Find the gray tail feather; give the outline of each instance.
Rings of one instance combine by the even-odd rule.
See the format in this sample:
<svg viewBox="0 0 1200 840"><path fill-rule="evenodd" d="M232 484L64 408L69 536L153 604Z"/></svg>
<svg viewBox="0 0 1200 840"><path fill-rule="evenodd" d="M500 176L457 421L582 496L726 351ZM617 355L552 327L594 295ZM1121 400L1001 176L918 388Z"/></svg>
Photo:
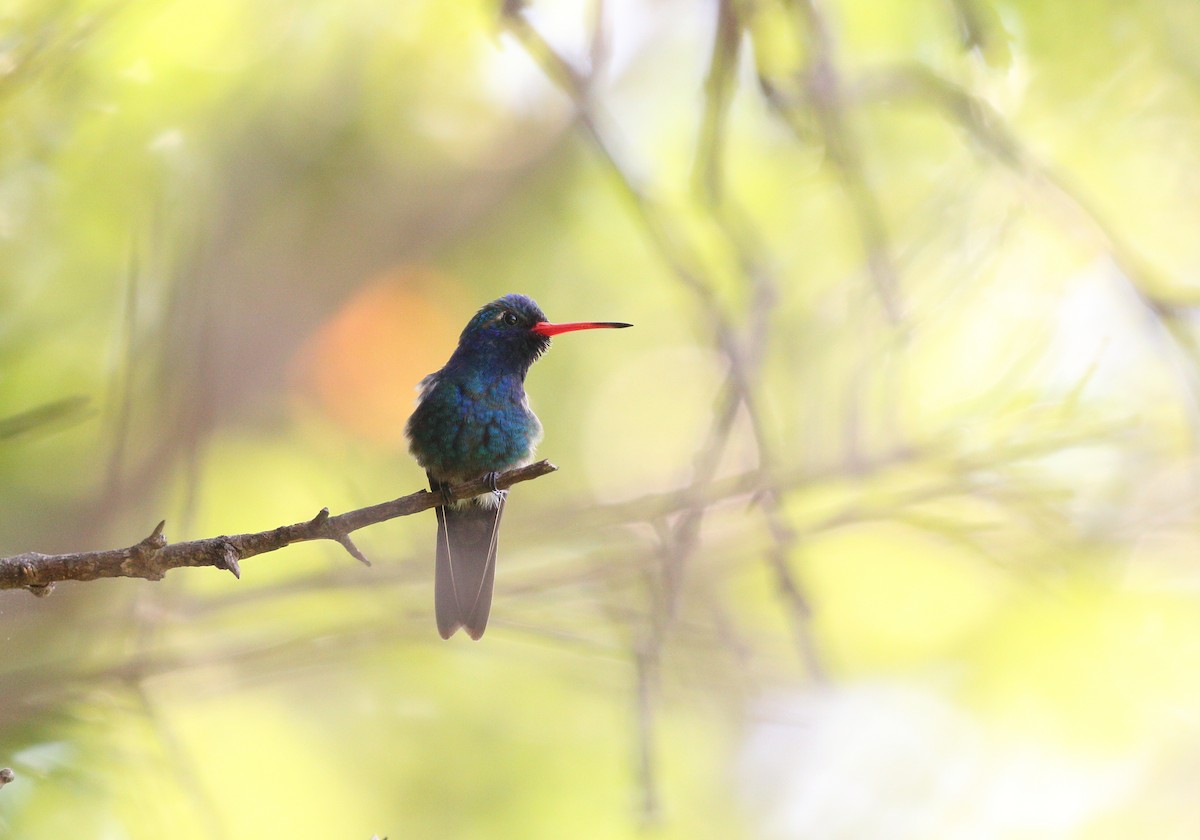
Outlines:
<svg viewBox="0 0 1200 840"><path fill-rule="evenodd" d="M485 507L474 499L460 506L440 506L436 509L438 525L435 584L435 604L438 629L442 638L447 639L462 626L474 641L484 634L490 613L495 571L498 529L507 494L503 490L495 507Z"/></svg>

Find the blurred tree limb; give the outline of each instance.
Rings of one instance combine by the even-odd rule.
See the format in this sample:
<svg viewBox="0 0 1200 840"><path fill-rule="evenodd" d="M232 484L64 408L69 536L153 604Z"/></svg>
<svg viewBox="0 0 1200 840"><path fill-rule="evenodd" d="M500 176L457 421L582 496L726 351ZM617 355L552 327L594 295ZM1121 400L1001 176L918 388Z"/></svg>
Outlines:
<svg viewBox="0 0 1200 840"><path fill-rule="evenodd" d="M56 555L29 552L0 559L0 589L28 588L38 595L45 595L55 582L70 580L83 581L115 577L134 577L160 581L168 570L182 567L211 566L229 571L240 578L240 561L251 556L277 550L297 542L326 539L338 542L355 558L368 565L368 561L349 537L353 531L399 517L422 512L441 504L440 495L423 490L397 499L333 516L324 508L311 520L260 532L216 537L170 544L163 535L164 522L160 522L150 535L135 545L113 550ZM496 479L496 488L501 489L554 472L558 468L547 460L499 474ZM450 488L448 492L454 501L486 493L491 489L485 477Z"/></svg>

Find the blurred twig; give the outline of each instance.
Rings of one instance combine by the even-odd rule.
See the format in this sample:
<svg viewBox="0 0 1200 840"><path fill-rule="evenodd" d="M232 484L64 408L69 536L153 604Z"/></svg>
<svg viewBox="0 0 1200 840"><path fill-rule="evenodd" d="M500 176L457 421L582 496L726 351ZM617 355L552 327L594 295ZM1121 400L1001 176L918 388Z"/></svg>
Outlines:
<svg viewBox="0 0 1200 840"><path fill-rule="evenodd" d="M48 425L70 423L82 418L89 399L82 396L73 396L41 405L18 414L0 418L0 440L14 437Z"/></svg>
<svg viewBox="0 0 1200 840"><path fill-rule="evenodd" d="M734 5L735 0L718 0L716 27L705 86L705 105L694 164L694 178L702 199L713 205L719 204L723 197L721 165L725 144L728 108L736 87L736 77L742 31Z"/></svg>
<svg viewBox="0 0 1200 840"><path fill-rule="evenodd" d="M126 448L129 442L134 396L134 384L138 358L137 347L137 313L141 272L136 246L131 245L123 317L123 333L120 340L124 344L122 363L113 366L110 401L117 405L112 449L110 453L105 480L106 497L119 497L122 483Z"/></svg>
<svg viewBox="0 0 1200 840"><path fill-rule="evenodd" d="M643 827L649 827L658 823L661 817L661 811L657 779L657 752L654 747L656 729L655 725L660 667L661 647L656 643L647 641L635 652L636 672L636 689L635 696L637 725L636 729L639 787L641 794L639 813Z"/></svg>
<svg viewBox="0 0 1200 840"><path fill-rule="evenodd" d="M984 16L975 0L949 0L960 41L966 49L977 50L982 50L986 48L992 37L984 21Z"/></svg>
<svg viewBox="0 0 1200 840"><path fill-rule="evenodd" d="M798 94L789 94L785 80L761 78L760 83L768 103L800 139L807 134L805 118L800 109L801 105L809 106L816 118L819 132L829 158L837 171L862 244L871 278L885 314L891 324L900 323L903 315L899 289L898 273L892 256L882 208L869 182L858 142L850 128L846 114L842 79L838 69L833 34L820 3L815 0L794 0L803 38L808 44L810 59L804 75L805 88Z"/></svg>
<svg viewBox="0 0 1200 840"><path fill-rule="evenodd" d="M322 539L335 540L362 563L370 564L348 536L354 531L398 517L422 512L443 503L440 495L423 490L394 500L332 516L326 507L311 520L266 531L169 544L163 535L164 523L160 522L151 535L131 547L106 551L53 555L30 552L0 559L0 589L28 588L36 594L46 594L55 582L70 580L82 581L116 577L134 577L159 581L170 568L210 566L230 571L240 578L240 561L248 557L280 549L292 543ZM494 485L500 490L547 474L558 469L547 460L499 474ZM485 477L450 488L449 495L454 501L486 493L492 489Z"/></svg>

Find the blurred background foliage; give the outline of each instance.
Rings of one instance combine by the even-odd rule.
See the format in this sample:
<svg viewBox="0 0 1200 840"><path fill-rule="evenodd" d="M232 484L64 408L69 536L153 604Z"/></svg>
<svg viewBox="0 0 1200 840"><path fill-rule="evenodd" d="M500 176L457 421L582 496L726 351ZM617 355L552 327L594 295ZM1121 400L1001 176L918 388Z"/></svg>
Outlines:
<svg viewBox="0 0 1200 840"><path fill-rule="evenodd" d="M1200 585L1196 457L1200 415L1200 8L1191 0L759 0L454 3L10 0L0 17L0 552L90 550L134 543L165 516L171 540L272 527L413 492L424 483L401 437L418 379L443 363L471 312L500 293L526 291L556 320L624 319L636 330L561 338L527 382L560 473L514 489L507 514L492 625L482 643L438 640L432 618L433 517L400 518L355 537L375 566L363 569L335 546L305 544L246 562L242 581L208 569L177 570L160 583L122 580L60 586L51 598L0 594L0 762L18 774L0 793L0 836L19 838L503 837L1190 838L1200 834L1193 779L1200 760Z"/></svg>

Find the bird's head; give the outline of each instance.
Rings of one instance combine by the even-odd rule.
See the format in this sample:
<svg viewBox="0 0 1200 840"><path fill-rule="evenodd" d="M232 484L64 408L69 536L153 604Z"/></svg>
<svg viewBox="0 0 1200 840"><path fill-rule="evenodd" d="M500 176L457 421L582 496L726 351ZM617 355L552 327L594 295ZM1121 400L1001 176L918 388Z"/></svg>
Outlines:
<svg viewBox="0 0 1200 840"><path fill-rule="evenodd" d="M482 353L497 361L507 360L515 367L525 370L549 348L551 336L570 331L605 328L624 328L632 325L618 322L581 322L554 324L547 321L544 313L530 297L519 294L509 294L485 305L472 317L460 336L457 354L469 354Z"/></svg>

